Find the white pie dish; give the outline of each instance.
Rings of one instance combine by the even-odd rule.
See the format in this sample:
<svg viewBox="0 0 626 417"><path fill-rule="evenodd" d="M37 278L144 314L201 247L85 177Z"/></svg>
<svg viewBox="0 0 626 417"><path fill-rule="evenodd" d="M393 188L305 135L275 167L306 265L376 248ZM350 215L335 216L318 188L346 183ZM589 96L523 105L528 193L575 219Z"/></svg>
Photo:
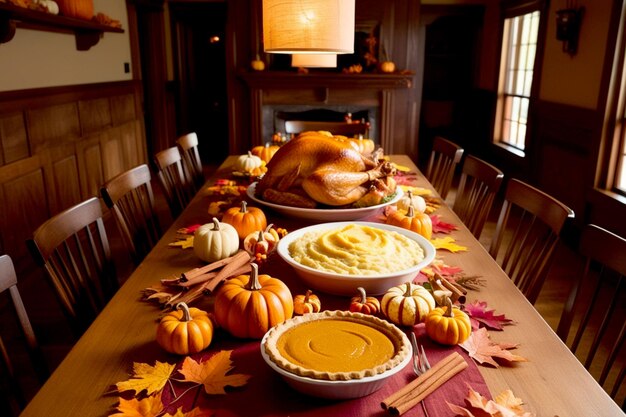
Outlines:
<svg viewBox="0 0 626 417"><path fill-rule="evenodd" d="M363 287L369 295L381 295L389 288L413 280L422 268L430 264L435 258L436 250L429 240L414 232L395 226L380 223L358 222L334 222L315 225L291 231L278 242L277 252L282 259L294 268L299 278L310 288L336 295L351 296L356 295L356 287ZM424 259L410 268L394 272L375 275L357 275L341 274L319 270L304 265L296 261L290 254L289 248L290 244L310 231L317 231L330 230L354 224L367 226L397 232L417 242L424 252Z"/></svg>
<svg viewBox="0 0 626 417"><path fill-rule="evenodd" d="M255 194L257 182L253 182L247 189L247 196L254 202L267 207L278 213L292 218L296 218L308 220L328 222L331 221L342 221L363 219L373 214L378 210L386 206L397 203L403 195L403 190L398 185L395 196L390 200L382 204L360 208L339 208L335 209L331 208L313 209L286 206L268 202L258 198Z"/></svg>

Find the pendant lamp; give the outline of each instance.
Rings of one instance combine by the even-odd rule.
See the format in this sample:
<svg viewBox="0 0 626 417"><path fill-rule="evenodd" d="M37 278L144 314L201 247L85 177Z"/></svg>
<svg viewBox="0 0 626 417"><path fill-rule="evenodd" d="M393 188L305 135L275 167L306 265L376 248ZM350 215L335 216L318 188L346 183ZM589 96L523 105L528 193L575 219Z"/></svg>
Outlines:
<svg viewBox="0 0 626 417"><path fill-rule="evenodd" d="M333 68L337 67L337 54L293 54L291 64L292 67L315 68Z"/></svg>
<svg viewBox="0 0 626 417"><path fill-rule="evenodd" d="M264 51L268 53L312 54L329 53L342 54L354 52L355 9L355 0L263 0L263 23Z"/></svg>

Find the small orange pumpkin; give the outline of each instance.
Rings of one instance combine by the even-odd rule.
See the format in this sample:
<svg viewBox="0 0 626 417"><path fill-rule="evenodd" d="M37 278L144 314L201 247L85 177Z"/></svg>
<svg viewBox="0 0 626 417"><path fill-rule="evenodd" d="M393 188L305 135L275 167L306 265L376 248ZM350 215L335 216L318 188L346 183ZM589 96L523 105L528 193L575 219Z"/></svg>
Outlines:
<svg viewBox="0 0 626 417"><path fill-rule="evenodd" d="M288 287L283 281L265 274L259 275L257 265L252 262L250 275L242 275L229 279L223 283L216 294L214 306L216 322L232 335L239 338L246 338L261 339L270 328L292 317L294 308L292 295Z"/></svg>
<svg viewBox="0 0 626 417"><path fill-rule="evenodd" d="M276 152L281 148L276 145L271 145L271 142L266 142L264 146L256 146L252 148L251 153L261 158L264 162L268 163Z"/></svg>
<svg viewBox="0 0 626 417"><path fill-rule="evenodd" d="M321 302L317 295L313 294L311 290L307 290L304 295L296 295L294 298L294 313L300 315L319 312L321 309Z"/></svg>
<svg viewBox="0 0 626 417"><path fill-rule="evenodd" d="M57 0L56 2L59 8L60 14L64 16L81 19L88 20L92 20L94 13L94 5L93 0Z"/></svg>
<svg viewBox="0 0 626 417"><path fill-rule="evenodd" d="M390 214L387 218L386 223L391 225L398 226L417 233L430 240L432 236L432 221L429 215L421 212L416 212L413 205L410 205L407 213L400 211L396 211Z"/></svg>
<svg viewBox="0 0 626 417"><path fill-rule="evenodd" d="M161 319L157 328L157 332L156 339L159 345L168 352L183 355L197 353L203 350L209 346L212 340L214 331L212 322L207 312L193 307L190 308L183 302L176 304L176 310L167 314Z"/></svg>
<svg viewBox="0 0 626 417"><path fill-rule="evenodd" d="M359 293L359 295L352 297L349 309L352 312L359 312L365 314L369 314L373 315L377 314L380 310L380 303L378 299L374 297L368 297L364 288L358 286L357 290Z"/></svg>
<svg viewBox="0 0 626 417"><path fill-rule="evenodd" d="M231 207L223 214L222 222L232 225L236 229L240 239L245 239L249 234L259 230L264 230L267 226L266 216L262 210L256 207L248 207L246 201L242 200L240 207Z"/></svg>
<svg viewBox="0 0 626 417"><path fill-rule="evenodd" d="M379 67L381 72L386 73L393 73L395 70L395 63L392 61L384 61L380 63Z"/></svg>
<svg viewBox="0 0 626 417"><path fill-rule="evenodd" d="M261 60L259 54L256 54L255 59L251 61L251 68L256 71L263 71L265 68L265 62Z"/></svg>
<svg viewBox="0 0 626 417"><path fill-rule="evenodd" d="M446 298L446 306L434 308L427 316L425 320L425 328L428 335L432 340L445 345L455 345L463 342L468 339L472 331L471 322L467 314L452 304L450 298Z"/></svg>

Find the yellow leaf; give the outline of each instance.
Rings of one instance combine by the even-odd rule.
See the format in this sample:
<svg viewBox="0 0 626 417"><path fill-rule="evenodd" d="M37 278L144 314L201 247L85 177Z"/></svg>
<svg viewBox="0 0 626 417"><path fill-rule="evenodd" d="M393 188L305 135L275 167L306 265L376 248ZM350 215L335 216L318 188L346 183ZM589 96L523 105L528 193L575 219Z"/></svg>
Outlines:
<svg viewBox="0 0 626 417"><path fill-rule="evenodd" d="M406 172L410 172L410 168L406 166L401 165L394 163L395 168L399 171Z"/></svg>
<svg viewBox="0 0 626 417"><path fill-rule="evenodd" d="M176 365L156 361L155 367L147 364L134 362L133 367L133 374L131 379L116 383L117 390L121 392L130 390L134 390L138 395L142 390L146 390L148 395L150 395L160 390L164 387L173 371Z"/></svg>
<svg viewBox="0 0 626 417"><path fill-rule="evenodd" d="M204 385L205 392L209 394L226 394L224 387L229 386L236 387L245 385L250 377L249 375L239 374L225 375L234 368L230 359L231 351L219 351L209 359L202 363L197 362L192 358L186 357L179 372L185 377L184 381L200 383Z"/></svg>
<svg viewBox="0 0 626 417"><path fill-rule="evenodd" d="M432 190L421 187L419 187L404 185L400 185L401 189L402 188L405 193L410 190L411 191L413 195L422 196L427 196L431 194L432 194Z"/></svg>
<svg viewBox="0 0 626 417"><path fill-rule="evenodd" d="M510 389L508 389L499 394L494 400L497 403L501 405L517 412L522 412L524 411L522 407L523 402L520 398L516 397Z"/></svg>
<svg viewBox="0 0 626 417"><path fill-rule="evenodd" d="M210 417L216 414L212 411L200 409L199 407L194 408L184 414L181 406L174 415L167 413L162 417Z"/></svg>
<svg viewBox="0 0 626 417"><path fill-rule="evenodd" d="M467 251L467 247L456 244L454 239L449 236L444 237L432 239L431 242L436 249L442 249L447 250L454 253L461 251Z"/></svg>
<svg viewBox="0 0 626 417"><path fill-rule="evenodd" d="M194 237L190 236L186 238L185 239L170 243L169 242L169 246L179 246L183 249L193 248L193 243Z"/></svg>
<svg viewBox="0 0 626 417"><path fill-rule="evenodd" d="M128 400L119 397L119 404L117 408L118 413L110 415L109 417L157 417L161 412L163 407L161 399L161 393L139 400L135 398Z"/></svg>

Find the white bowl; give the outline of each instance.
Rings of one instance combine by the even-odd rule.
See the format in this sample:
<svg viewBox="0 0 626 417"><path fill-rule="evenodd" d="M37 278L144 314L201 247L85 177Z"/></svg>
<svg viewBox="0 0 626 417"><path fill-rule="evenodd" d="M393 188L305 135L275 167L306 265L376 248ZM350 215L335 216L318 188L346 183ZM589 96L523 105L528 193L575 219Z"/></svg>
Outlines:
<svg viewBox="0 0 626 417"><path fill-rule="evenodd" d="M379 209L389 205L397 203L403 195L403 191L401 187L397 187L396 195L390 200L382 204L360 208L340 208L334 209L330 208L312 209L286 206L264 201L255 196L256 181L247 188L247 196L253 201L259 204L267 207L280 214L293 218L326 222L333 221L341 221L362 219L373 214Z"/></svg>
<svg viewBox="0 0 626 417"><path fill-rule="evenodd" d="M369 295L382 295L391 287L403 284L408 281L412 281L422 268L430 264L435 257L436 250L432 244L424 237L414 232L398 227L385 224L369 222L333 222L315 225L292 231L280 240L277 249L278 254L290 265L294 268L297 274L304 283L311 288L331 294L349 296L354 295L357 287L363 287ZM341 274L319 270L303 265L292 258L289 252L289 247L292 242L300 238L307 232L340 228L352 224L357 224L397 232L417 242L424 251L424 259L413 267L396 272L377 275L355 275Z"/></svg>
<svg viewBox="0 0 626 417"><path fill-rule="evenodd" d="M406 336L403 337L403 343L409 349L409 354L397 365L391 369L376 375L350 380L328 380L316 379L297 375L286 370L280 367L273 362L265 351L264 345L271 329L264 336L260 345L260 350L263 358L268 365L276 372L294 389L302 393L312 396L330 399L346 399L362 397L373 393L383 387L388 378L403 370L411 360L412 356L412 349L411 344Z"/></svg>

